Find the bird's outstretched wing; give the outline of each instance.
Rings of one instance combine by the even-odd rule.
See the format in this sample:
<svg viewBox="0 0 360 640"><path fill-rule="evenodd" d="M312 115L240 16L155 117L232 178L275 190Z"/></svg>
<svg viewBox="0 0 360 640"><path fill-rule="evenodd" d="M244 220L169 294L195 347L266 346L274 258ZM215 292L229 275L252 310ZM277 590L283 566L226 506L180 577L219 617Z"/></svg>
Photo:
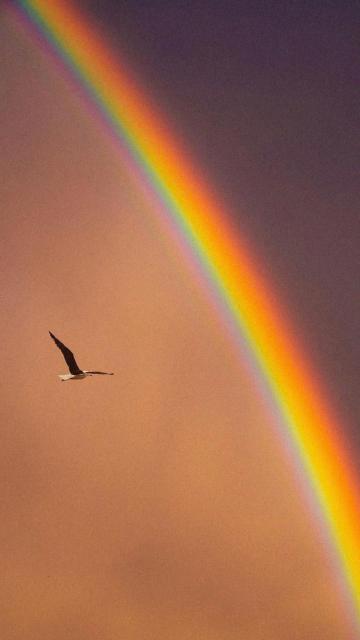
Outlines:
<svg viewBox="0 0 360 640"><path fill-rule="evenodd" d="M105 372L97 371L86 371L85 373L102 375L114 375L114 373Z"/></svg>
<svg viewBox="0 0 360 640"><path fill-rule="evenodd" d="M77 364L74 356L72 352L59 340L49 331L50 336L54 341L57 346L61 351L72 375L76 375L82 373L83 373Z"/></svg>

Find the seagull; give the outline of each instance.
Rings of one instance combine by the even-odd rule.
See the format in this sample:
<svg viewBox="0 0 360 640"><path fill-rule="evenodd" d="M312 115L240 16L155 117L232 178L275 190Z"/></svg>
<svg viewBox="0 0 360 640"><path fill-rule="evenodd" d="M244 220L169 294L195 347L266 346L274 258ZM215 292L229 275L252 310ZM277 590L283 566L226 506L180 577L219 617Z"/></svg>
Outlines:
<svg viewBox="0 0 360 640"><path fill-rule="evenodd" d="M70 349L68 348L49 331L50 336L54 341L58 348L60 349L69 368L70 373L68 374L59 375L60 379L63 381L74 379L83 379L89 376L96 375L115 375L112 373L103 372L99 371L84 371L79 368L77 364L74 356Z"/></svg>

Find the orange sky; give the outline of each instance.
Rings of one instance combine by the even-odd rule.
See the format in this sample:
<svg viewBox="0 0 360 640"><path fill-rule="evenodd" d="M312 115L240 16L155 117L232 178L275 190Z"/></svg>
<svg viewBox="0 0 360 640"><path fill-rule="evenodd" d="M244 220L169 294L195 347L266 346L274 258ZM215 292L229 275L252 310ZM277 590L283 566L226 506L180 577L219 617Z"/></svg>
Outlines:
<svg viewBox="0 0 360 640"><path fill-rule="evenodd" d="M5 248L1 253L2 294L3 380L1 471L1 627L3 640L123 639L192 640L347 640L352 638L330 561L322 547L315 524L301 498L291 466L277 438L275 424L244 364L240 362L221 324L157 222L134 177L48 61L4 15L0 19L1 96L1 234ZM116 376L62 384L56 376L67 369L47 334L49 328L75 351L81 367L115 371Z"/></svg>

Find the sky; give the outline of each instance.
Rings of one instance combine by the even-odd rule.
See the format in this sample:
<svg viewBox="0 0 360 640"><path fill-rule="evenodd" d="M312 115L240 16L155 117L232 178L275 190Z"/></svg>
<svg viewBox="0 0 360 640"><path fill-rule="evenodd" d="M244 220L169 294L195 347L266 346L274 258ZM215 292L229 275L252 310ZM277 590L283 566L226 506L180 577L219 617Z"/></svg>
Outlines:
<svg viewBox="0 0 360 640"><path fill-rule="evenodd" d="M359 79L358 7L356 2L301 2L217 1L131 2L85 0L83 3L114 46L127 55L137 70L144 86L157 98L162 109L191 152L229 206L241 232L249 235L270 273L321 371L335 403L353 426L353 438L359 443L356 427L359 413L358 382L359 343L357 339L359 314L357 289L358 255L359 152L357 87Z"/></svg>
<svg viewBox="0 0 360 640"><path fill-rule="evenodd" d="M1 612L3 640L89 638L234 640L244 636L250 640L353 640L335 567L279 432L278 419L261 394L246 357L240 358L214 309L156 216L155 205L144 193L133 170L116 150L58 70L13 18L0 12L1 116L1 235L5 245L0 257L2 281L3 386L1 467ZM356 227L354 10L332 3L320 10L310 3L267 4L226 2L116 3L81 2L114 46L126 54L140 78L232 212L241 232L248 234L277 285L340 414L350 443L360 446L354 420L356 407ZM116 376L62 384L56 376L67 368L47 333L49 329L75 351L80 367L114 371Z"/></svg>

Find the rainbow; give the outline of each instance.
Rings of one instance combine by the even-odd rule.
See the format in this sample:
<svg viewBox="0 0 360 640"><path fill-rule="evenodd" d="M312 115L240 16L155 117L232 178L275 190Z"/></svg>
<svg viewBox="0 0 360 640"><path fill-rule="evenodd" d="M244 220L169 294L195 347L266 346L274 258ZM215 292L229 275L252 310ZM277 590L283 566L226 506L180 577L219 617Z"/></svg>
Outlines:
<svg viewBox="0 0 360 640"><path fill-rule="evenodd" d="M232 228L231 219L167 126L162 116L140 89L126 65L113 54L94 27L68 0L18 0L13 7L49 45L89 97L120 142L125 144L165 207L170 220L207 275L207 279L236 328L236 332L247 344L256 362L258 372L266 383L276 407L280 410L286 433L290 437L304 476L320 512L331 548L335 554L353 615L355 626L360 629L360 483L343 439L341 426L330 406L317 375L313 370L298 339L277 299L273 286L263 275L253 253L243 238Z"/></svg>

